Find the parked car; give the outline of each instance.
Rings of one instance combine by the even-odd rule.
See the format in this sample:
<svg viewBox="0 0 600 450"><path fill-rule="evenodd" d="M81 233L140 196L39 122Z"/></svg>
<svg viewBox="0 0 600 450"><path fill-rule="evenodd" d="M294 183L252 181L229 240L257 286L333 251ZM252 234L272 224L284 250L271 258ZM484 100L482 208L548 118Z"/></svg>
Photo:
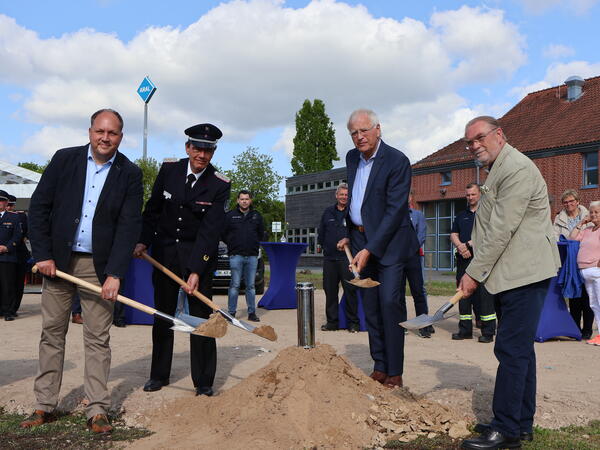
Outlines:
<svg viewBox="0 0 600 450"><path fill-rule="evenodd" d="M216 290L228 289L231 281L231 271L227 246L222 240L219 244L218 255L217 268L215 271L213 279L213 289ZM259 250L257 270L255 280L255 294L263 294L265 286L264 273L265 268L264 264L264 260L262 256L262 249ZM245 284L242 276L240 291L245 290Z"/></svg>

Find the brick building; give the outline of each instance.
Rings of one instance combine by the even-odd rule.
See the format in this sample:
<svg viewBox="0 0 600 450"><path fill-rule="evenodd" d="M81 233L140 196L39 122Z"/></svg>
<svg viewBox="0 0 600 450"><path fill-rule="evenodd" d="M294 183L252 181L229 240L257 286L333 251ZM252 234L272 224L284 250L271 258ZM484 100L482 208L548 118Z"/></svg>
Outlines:
<svg viewBox="0 0 600 450"><path fill-rule="evenodd" d="M584 80L578 77L570 77L564 84L529 94L502 117L499 121L510 144L530 157L539 168L547 183L553 216L561 210L560 197L565 188L574 188L580 192L582 203L587 206L591 200L600 200L600 190L598 184L598 151L600 147L600 76ZM426 216L428 233L425 248L427 266L436 269L453 269L452 247L449 238L450 228L455 215L467 205L463 200L465 185L470 182L485 181L486 171L476 166L470 153L466 150L463 142L459 139L413 165L413 188L419 207Z"/></svg>

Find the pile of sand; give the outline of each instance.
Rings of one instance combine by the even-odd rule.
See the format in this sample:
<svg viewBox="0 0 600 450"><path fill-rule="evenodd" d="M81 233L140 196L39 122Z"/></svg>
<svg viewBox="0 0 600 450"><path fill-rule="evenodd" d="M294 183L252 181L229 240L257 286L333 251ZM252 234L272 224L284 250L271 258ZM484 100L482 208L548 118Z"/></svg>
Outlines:
<svg viewBox="0 0 600 450"><path fill-rule="evenodd" d="M387 389L371 379L328 345L318 345L313 349L290 347L285 349L267 366L253 374L229 390L211 398L203 396L178 399L150 415L150 428L157 433L147 439L136 442L133 447L159 447L232 449L243 448L275 449L313 447L359 448L381 445L390 439L411 440L422 434L431 437L445 432L456 438L468 435L464 417L437 403L412 395L405 389Z"/></svg>

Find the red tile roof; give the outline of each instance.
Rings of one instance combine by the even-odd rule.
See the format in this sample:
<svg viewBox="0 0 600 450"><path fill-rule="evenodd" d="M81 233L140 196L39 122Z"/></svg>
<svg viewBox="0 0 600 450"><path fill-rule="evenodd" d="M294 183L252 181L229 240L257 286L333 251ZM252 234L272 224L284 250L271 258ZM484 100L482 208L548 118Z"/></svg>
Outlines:
<svg viewBox="0 0 600 450"><path fill-rule="evenodd" d="M567 89L565 84L530 93L502 117L499 121L507 137L509 143L523 152L563 147L600 141L600 76L586 79L581 97L574 101L566 101ZM473 159L460 139L413 164L414 169L467 161Z"/></svg>

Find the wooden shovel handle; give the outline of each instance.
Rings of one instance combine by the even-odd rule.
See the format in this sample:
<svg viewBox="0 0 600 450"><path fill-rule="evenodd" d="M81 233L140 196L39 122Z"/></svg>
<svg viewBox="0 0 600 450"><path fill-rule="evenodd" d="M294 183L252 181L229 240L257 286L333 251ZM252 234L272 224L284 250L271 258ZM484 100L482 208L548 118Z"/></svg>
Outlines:
<svg viewBox="0 0 600 450"><path fill-rule="evenodd" d="M352 264L353 257L350 250L348 244L344 245L344 250L345 252L353 272L357 278L359 277L358 273L357 268L354 264Z"/></svg>
<svg viewBox="0 0 600 450"><path fill-rule="evenodd" d="M187 286L186 282L166 267L153 258L145 252L142 252L142 258L144 259L173 280L183 287ZM202 294L197 290L195 290L191 293L210 307L215 311L220 309L219 306L207 297Z"/></svg>
<svg viewBox="0 0 600 450"><path fill-rule="evenodd" d="M463 290L458 290L454 296L448 302L454 305L457 303L462 299L464 295L462 291Z"/></svg>
<svg viewBox="0 0 600 450"><path fill-rule="evenodd" d="M56 269L56 276L70 282L97 293L101 295L102 289L101 287L88 282L64 272ZM120 302L139 310L151 315L155 314L157 310L153 308L131 299L121 295L118 295L116 299ZM33 273L37 272L37 265L32 268Z"/></svg>

